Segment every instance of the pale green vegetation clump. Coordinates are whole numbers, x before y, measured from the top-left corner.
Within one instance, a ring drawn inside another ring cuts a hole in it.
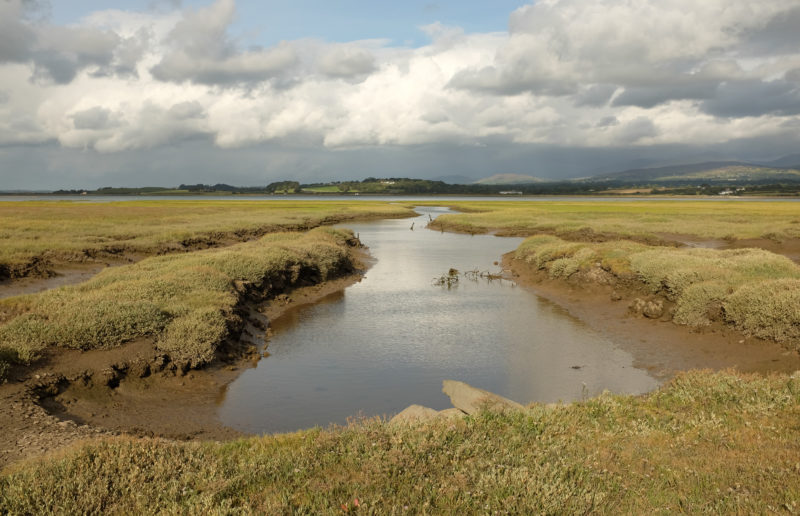
[[[375,201],[342,202],[336,201],[269,201],[240,199],[219,201],[204,200],[99,202],[46,201],[42,202],[0,202],[0,276],[18,277],[27,275],[30,268],[46,269],[42,261],[58,263],[79,262],[99,256],[106,257],[123,254],[159,254],[233,243],[257,237],[269,232],[292,230],[306,230],[320,225],[346,221],[410,216],[414,214],[410,209],[388,203]]]
[[[589,269],[598,264],[603,268],[619,277],[627,277],[634,273],[630,261],[631,255],[653,248],[649,246],[635,242],[624,240],[596,243],[572,242],[550,235],[537,235],[524,240],[515,252],[515,257],[524,261],[537,269],[546,269],[551,277],[565,279],[576,272]]]
[[[690,235],[712,239],[736,239],[767,238],[773,240],[800,238],[800,210],[795,202],[737,202],[681,201],[555,201],[469,202],[448,203],[455,209],[465,213],[440,215],[431,225],[438,229],[477,233],[496,231],[506,234],[532,235],[538,233],[545,233],[568,237],[576,232],[583,239],[591,239],[592,234],[621,238],[653,239],[671,235]]]
[[[653,294],[661,294],[675,303],[674,322],[690,326],[704,326],[717,319],[730,323],[745,333],[782,342],[800,339],[800,266],[783,256],[759,249],[715,250],[711,249],[656,247],[628,241],[613,241],[598,243],[569,242],[551,235],[539,235],[525,239],[514,255],[537,269],[546,270],[551,277],[565,279],[580,271],[588,272],[598,267],[621,279],[635,279]]]
[[[25,514],[40,512],[44,507],[71,514],[104,513],[271,514],[550,514],[741,513],[797,512],[800,495],[800,425],[800,380],[783,376],[760,377],[730,373],[693,372],[680,374],[660,390],[641,397],[605,394],[589,400],[551,407],[534,405],[524,412],[498,414],[486,412],[460,420],[439,419],[419,426],[394,426],[370,419],[344,427],[242,439],[226,443],[174,442],[126,437],[86,444],[44,459],[17,466],[0,479],[0,513]]]
[[[234,310],[249,286],[265,294],[275,293],[300,281],[320,282],[351,266],[346,242],[353,237],[350,231],[320,228],[304,233],[280,233],[224,248],[148,258],[132,265],[109,268],[85,283],[0,301],[0,314],[6,314],[0,329],[0,354],[26,364],[38,358],[47,346],[59,346],[84,350],[116,347],[125,342],[144,337],[153,338],[158,349],[168,353],[174,358],[198,366],[211,360],[216,347],[227,335],[230,324],[236,317]]]

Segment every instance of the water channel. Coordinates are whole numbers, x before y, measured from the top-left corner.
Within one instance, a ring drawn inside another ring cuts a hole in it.
[[[462,277],[456,287],[435,286],[432,281],[454,267],[459,270],[499,271],[501,255],[516,248],[523,239],[435,232],[424,227],[447,208],[418,208],[419,218],[347,224],[359,236],[377,262],[360,282],[316,304],[298,308],[271,323],[274,334],[268,343],[268,355],[230,384],[220,402],[219,415],[224,424],[249,433],[272,433],[346,422],[349,417],[384,415],[389,416],[414,403],[438,409],[449,408],[449,400],[441,391],[442,379],[456,379],[524,403],[568,401],[598,394],[606,389],[618,393],[642,393],[656,388],[659,381],[632,365],[632,356],[564,310],[507,280],[469,280]]]

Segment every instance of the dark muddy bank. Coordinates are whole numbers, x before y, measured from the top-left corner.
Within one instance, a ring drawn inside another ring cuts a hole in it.
[[[607,335],[635,357],[635,364],[662,378],[668,378],[680,371],[705,368],[717,370],[732,368],[742,372],[770,373],[774,372],[789,373],[800,370],[800,354],[778,343],[744,335],[718,320],[707,327],[695,328],[672,323],[672,303],[664,296],[653,294],[635,279],[618,278],[603,270],[592,270],[574,275],[567,280],[551,278],[546,271],[537,269],[510,253],[504,256],[503,265],[511,271],[516,282],[532,290],[537,294],[567,309],[571,314]]]
[[[299,304],[311,303],[360,280],[368,261],[358,242],[353,239],[350,251],[330,280],[320,283],[320,274],[313,271],[286,271],[283,283],[272,278],[272,289],[267,291],[253,285],[241,285],[241,298],[234,317],[229,322],[228,337],[218,344],[214,361],[197,369],[188,360],[175,360],[167,354],[157,350],[152,340],[142,339],[111,350],[82,351],[53,348],[31,367],[13,366],[6,383],[0,386],[0,421],[4,421],[0,442],[0,469],[19,460],[49,452],[77,441],[98,435],[127,434],[175,439],[229,439],[242,434],[221,424],[217,415],[216,403],[221,391],[243,371],[257,362],[266,337],[269,320]]]

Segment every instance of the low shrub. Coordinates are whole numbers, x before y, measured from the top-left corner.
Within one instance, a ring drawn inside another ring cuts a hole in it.
[[[742,331],[763,338],[773,339],[782,342],[793,340],[800,340],[800,279],[777,279],[745,285],[726,298],[723,304],[726,319]]]

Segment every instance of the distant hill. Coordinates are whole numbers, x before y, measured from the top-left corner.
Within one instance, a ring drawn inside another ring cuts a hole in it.
[[[793,154],[768,162],[760,162],[759,164],[764,166],[776,168],[789,168],[800,169],[800,154]]]
[[[463,175],[456,174],[447,175],[439,176],[433,178],[430,180],[436,181],[440,181],[448,184],[459,185],[464,185],[472,183],[473,179],[467,176]]]
[[[745,162],[727,161],[725,162],[710,162],[650,168],[635,169],[609,174],[605,174],[582,179],[581,182],[605,182],[638,183],[679,182],[695,180],[710,181],[762,182],[767,181],[785,181],[800,182],[800,170],[794,169],[770,167]]]
[[[496,174],[492,176],[475,181],[473,184],[494,185],[503,185],[522,184],[539,183],[546,182],[546,180],[529,175],[525,175],[509,173],[503,174]]]

